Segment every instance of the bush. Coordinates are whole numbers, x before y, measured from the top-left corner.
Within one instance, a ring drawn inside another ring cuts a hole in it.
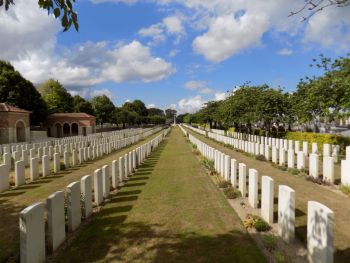
[[[244,225],[246,228],[250,228],[254,227],[258,232],[264,232],[270,230],[271,228],[268,223],[263,220],[263,219],[258,216],[253,215],[249,214],[248,213],[246,220],[244,221]]]
[[[288,170],[287,171],[294,175],[297,175],[298,174],[298,170],[295,168],[288,168]]]
[[[65,170],[66,168],[65,164],[64,163],[60,163],[60,170]]]
[[[210,171],[211,174],[215,174],[214,161],[208,159],[204,157],[201,161],[202,165],[209,171]]]
[[[264,235],[262,238],[263,243],[265,248],[269,251],[271,252],[276,249],[276,240],[274,236],[269,234],[268,235]]]
[[[278,170],[279,169],[283,171],[287,171],[287,167],[285,166],[278,166]]]
[[[240,191],[236,189],[231,186],[226,188],[223,191],[227,199],[235,199],[239,197],[241,197],[241,195]]]
[[[254,158],[257,160],[262,161],[266,161],[266,159],[264,155],[258,155]]]
[[[346,146],[350,144],[350,138],[341,136],[334,134],[326,134],[307,132],[287,132],[285,138],[291,140],[305,141],[309,142],[309,146],[311,150],[311,144],[312,142],[316,142],[318,144],[318,148],[321,153],[323,149],[323,144],[333,144],[340,145],[340,149],[341,153],[339,154],[344,154],[344,150]]]
[[[219,180],[217,183],[220,189],[221,188],[226,188],[231,185],[230,184],[228,181],[224,180]]]
[[[306,175],[305,178],[308,181],[312,181],[310,182],[316,183],[320,185],[330,185],[330,184],[328,181],[324,181],[321,177],[316,178],[311,176]]]
[[[286,262],[286,260],[284,256],[285,255],[283,255],[278,251],[274,251],[274,252],[273,254],[275,259],[277,263],[282,263]]]

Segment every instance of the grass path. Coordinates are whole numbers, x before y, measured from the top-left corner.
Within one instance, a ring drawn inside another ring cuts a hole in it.
[[[294,176],[286,171],[282,171],[272,166],[271,163],[259,161],[253,158],[247,156],[212,140],[187,129],[187,131],[194,135],[201,140],[211,146],[234,158],[239,162],[243,162],[247,165],[247,169],[252,168],[257,169],[259,176],[263,175],[267,175],[274,179],[275,185],[275,222],[277,219],[277,203],[278,185],[284,184],[289,186],[295,190],[296,194],[296,236],[306,243],[307,201],[317,201],[325,205],[334,211],[335,217],[334,242],[335,248],[335,255],[334,262],[350,262],[350,198],[319,185],[305,180],[305,179]]]
[[[45,201],[48,196],[58,190],[64,190],[66,186],[70,183],[78,180],[82,177],[88,174],[92,175],[95,169],[101,168],[104,164],[110,164],[113,160],[117,159],[121,156],[144,143],[145,141],[155,137],[159,134],[159,132],[135,144],[127,147],[95,160],[86,162],[82,164],[59,172],[53,175],[5,192],[0,194],[0,263],[6,260],[10,257],[16,258],[18,256],[19,244],[19,231],[18,227],[19,217],[19,212],[27,206],[39,201]]]
[[[178,127],[171,131],[170,135],[138,170],[121,190],[103,208],[69,245],[58,254],[55,261],[62,262],[266,262],[255,244],[245,230],[240,220],[219,190],[205,172]]]

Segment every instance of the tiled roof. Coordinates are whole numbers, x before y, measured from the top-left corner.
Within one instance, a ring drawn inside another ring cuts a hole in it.
[[[94,116],[90,115],[86,113],[54,113],[48,116],[48,118],[62,117],[75,118],[97,118]]]
[[[14,106],[4,103],[0,103],[0,112],[10,112],[27,113],[31,113],[31,112]]]

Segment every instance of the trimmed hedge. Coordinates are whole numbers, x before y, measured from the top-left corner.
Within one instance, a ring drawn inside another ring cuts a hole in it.
[[[340,154],[344,154],[346,146],[350,145],[350,138],[341,136],[334,134],[310,133],[312,132],[287,132],[285,138],[290,140],[299,141],[305,141],[309,142],[309,147],[311,150],[311,143],[316,142],[318,145],[319,152],[323,150],[323,144],[333,144],[340,145]]]

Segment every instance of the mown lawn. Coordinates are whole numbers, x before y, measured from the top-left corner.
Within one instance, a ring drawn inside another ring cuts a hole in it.
[[[59,262],[266,262],[263,256],[244,228],[240,220],[219,190],[205,172],[179,129],[175,127],[165,141],[137,171],[117,195],[113,196],[111,202],[106,204],[101,213],[95,216],[88,226],[65,248],[57,255],[54,261]]]

